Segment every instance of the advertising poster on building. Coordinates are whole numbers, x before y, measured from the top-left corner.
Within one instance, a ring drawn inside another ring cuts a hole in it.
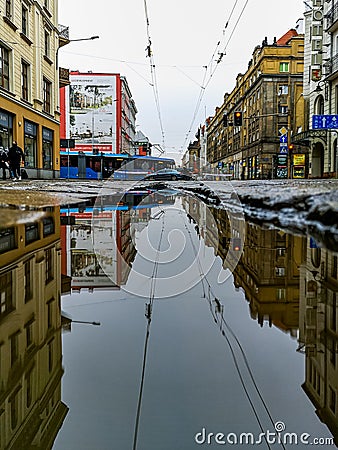
[[[75,140],[76,151],[107,151],[116,153],[116,75],[75,74],[70,76],[71,84],[69,87],[69,124],[70,138]]]
[[[293,154],[293,165],[296,166],[305,166],[305,154]]]

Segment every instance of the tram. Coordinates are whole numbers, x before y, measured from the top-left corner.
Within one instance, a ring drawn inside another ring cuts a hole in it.
[[[60,151],[60,178],[81,179],[105,179],[111,177],[118,180],[139,180],[145,178],[143,177],[150,173],[165,168],[175,168],[175,160],[168,158],[164,158],[149,156],[143,156],[135,155],[131,156],[127,154],[112,154],[106,153],[94,154],[90,152],[74,152]]]

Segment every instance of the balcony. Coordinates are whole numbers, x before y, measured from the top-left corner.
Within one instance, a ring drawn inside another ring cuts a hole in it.
[[[324,76],[329,80],[331,80],[337,77],[338,76],[337,71],[338,73],[338,54],[334,55],[331,60],[327,62],[323,65],[324,71]]]
[[[331,32],[338,28],[338,4],[336,4],[331,10],[330,9],[326,15],[325,14],[326,20],[326,30],[327,32]]]
[[[61,88],[70,85],[69,73],[69,69],[59,67],[59,87]]]

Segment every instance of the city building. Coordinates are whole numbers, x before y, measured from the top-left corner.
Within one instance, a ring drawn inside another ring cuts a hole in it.
[[[32,223],[23,223],[0,230],[0,252],[1,256],[0,281],[0,415],[0,449],[51,449],[56,436],[69,409],[61,400],[61,382],[63,374],[62,361],[60,284],[61,260],[60,231],[60,208],[46,208],[44,217]],[[12,217],[13,223],[17,215]]]
[[[337,156],[337,125],[325,119],[323,123],[320,118],[314,122],[314,116],[333,115],[338,114],[338,0],[314,0],[310,2],[306,2],[305,21],[304,74],[304,90],[305,108],[307,120],[306,129],[295,138],[295,143],[301,143],[308,146],[309,152],[309,176],[313,178],[336,177],[338,161]]]
[[[337,446],[338,442],[338,356],[338,316],[337,303],[338,281],[338,254],[323,248],[319,248],[313,238],[308,238],[307,242],[305,263],[300,266],[300,318],[299,351],[305,352],[305,380],[302,387],[316,409],[316,413],[322,422],[326,424],[333,436]]]
[[[60,102],[61,112],[60,135],[61,139],[71,139],[75,141],[75,147],[69,150],[83,153],[87,151],[97,154],[101,152],[106,152],[114,154],[126,153],[132,155],[134,151],[136,130],[135,125],[137,110],[129,87],[125,77],[115,73],[94,73],[90,72],[84,73],[73,71],[70,75],[70,85],[60,88]]]
[[[136,133],[134,147],[134,153],[135,155],[146,156],[151,156],[151,149],[152,145],[148,137],[144,135],[145,134],[141,131],[139,129]]]
[[[50,178],[57,177],[59,172],[59,87],[57,61],[57,53],[59,45],[59,34],[57,20],[57,12],[58,4],[57,0],[32,0],[26,1],[8,0],[3,2],[4,8],[1,15],[0,38],[0,145],[6,149],[10,147],[15,140],[24,151],[25,155],[25,167],[29,177],[40,178]]]
[[[207,159],[214,169],[220,169],[238,179],[260,179],[276,177],[285,178],[292,173],[292,159],[288,158],[289,146],[294,135],[304,130],[303,70],[304,36],[298,33],[295,29],[291,29],[279,39],[274,39],[273,43],[269,44],[266,37],[254,50],[246,72],[237,76],[235,86],[231,93],[225,93],[223,104],[217,108],[207,128]],[[278,154],[284,154],[283,166],[278,158]],[[281,152],[281,136],[284,136],[285,143]],[[299,177],[306,177],[304,164],[304,170]],[[303,148],[296,151],[304,153]]]

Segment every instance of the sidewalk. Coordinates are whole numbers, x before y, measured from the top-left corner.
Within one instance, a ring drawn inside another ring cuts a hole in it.
[[[302,234],[308,233],[333,250],[338,251],[338,180],[334,179],[327,180],[259,180],[237,181],[179,182],[152,182],[145,185],[158,188],[169,187],[188,192],[197,196],[210,206],[244,212],[246,219],[261,224],[267,224],[291,230]],[[78,202],[102,195],[112,195],[127,191],[135,186],[146,186],[141,182],[125,181],[71,180],[58,179],[54,180],[44,180],[0,181],[0,203],[3,207],[10,206],[39,208]]]

